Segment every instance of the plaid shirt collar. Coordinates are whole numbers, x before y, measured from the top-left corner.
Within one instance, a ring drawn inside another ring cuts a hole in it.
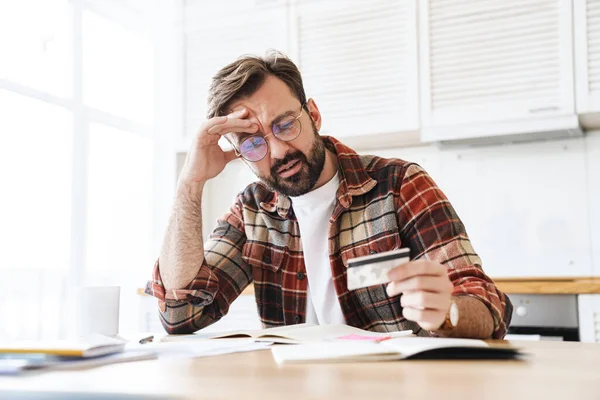
[[[340,184],[337,193],[338,204],[333,213],[333,219],[336,219],[343,210],[349,208],[352,203],[352,197],[362,195],[370,191],[376,186],[377,182],[367,174],[358,154],[352,149],[346,146],[336,139],[329,136],[321,136],[322,139],[328,149],[337,155],[339,164]],[[271,213],[276,211],[282,218],[288,218],[291,207],[291,201],[289,197],[274,191],[269,201],[260,202],[260,207],[266,211]]]

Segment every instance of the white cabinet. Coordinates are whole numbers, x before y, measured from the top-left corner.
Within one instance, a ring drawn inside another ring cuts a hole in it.
[[[294,46],[292,55],[302,72],[307,97],[314,98],[323,116],[322,134],[338,137],[348,144],[374,147],[415,141],[418,126],[417,21],[416,0],[370,1],[297,1],[292,8],[292,42]]]
[[[220,3],[194,1],[186,3],[184,10],[184,80],[185,84],[184,97],[184,134],[177,146],[177,151],[187,151],[189,141],[206,117],[207,103],[207,95],[212,76],[220,69],[242,55],[247,54],[264,55],[268,49],[276,49],[286,52],[288,48],[288,11],[283,3],[275,1],[268,2],[268,6],[253,6],[254,2],[238,1],[231,3],[227,7]]]
[[[227,4],[187,0],[183,9],[185,48],[184,74],[185,88],[185,135],[189,138],[205,117],[207,91],[211,76],[221,67],[245,52],[261,54],[271,47],[288,53],[301,69],[307,96],[314,98],[323,115],[322,134],[335,136],[361,149],[417,143],[420,137],[424,142],[487,138],[534,139],[582,135],[575,109],[573,30],[587,38],[583,49],[578,49],[578,76],[583,68],[586,76],[578,77],[578,85],[591,90],[578,90],[578,108],[590,111],[596,85],[600,88],[600,54],[595,61],[595,22],[599,0],[376,0],[372,1],[310,0],[237,0]]]
[[[594,112],[600,112],[600,1],[596,0],[574,0],[574,26],[575,42],[576,78],[577,112],[581,114],[586,114]],[[584,116],[584,122],[590,119],[590,116]]]
[[[441,141],[489,136],[514,135],[536,131],[541,132],[577,128],[573,90],[572,35],[572,0],[422,0],[420,4],[419,22],[420,48],[422,138],[426,141]],[[564,135],[581,134],[575,130]]]
[[[580,331],[580,340],[583,342],[600,342],[600,295],[597,294],[578,295],[578,312]]]

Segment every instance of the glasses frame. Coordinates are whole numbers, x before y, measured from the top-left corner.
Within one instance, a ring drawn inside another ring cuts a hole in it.
[[[240,147],[246,141],[254,137],[258,137],[263,139],[267,147],[267,151],[263,157],[257,160],[249,160],[245,157],[242,154],[229,138],[227,136],[223,135],[233,148],[235,152],[236,157],[241,157],[245,160],[249,162],[258,162],[262,160],[269,154],[270,150],[269,144],[266,138],[272,135],[277,139],[283,142],[290,142],[294,140],[299,137],[302,132],[302,124],[300,120],[305,106],[307,104],[306,102],[301,105],[300,114],[292,119],[295,120],[300,124],[300,127],[297,135],[292,138],[288,140],[284,140],[280,138],[272,132],[269,134],[264,136],[258,135],[252,135],[247,137],[240,143]]]

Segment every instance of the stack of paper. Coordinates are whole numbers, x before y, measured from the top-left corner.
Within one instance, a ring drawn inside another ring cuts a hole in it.
[[[154,352],[141,349],[124,352],[125,342],[112,338],[100,335],[93,335],[86,338],[75,340],[33,341],[13,341],[0,343],[0,375],[17,374],[22,372],[46,369],[80,369],[109,364],[142,360],[157,358]]]
[[[280,364],[306,362],[352,362],[398,360],[412,358],[460,359],[487,358],[511,358],[518,355],[518,350],[510,347],[492,347],[482,340],[409,337],[404,337],[378,342],[371,341],[351,342],[338,341],[329,343],[324,342],[293,346],[281,346],[273,347],[272,351],[275,361]]]
[[[142,350],[150,350],[156,353],[159,358],[193,358],[204,357],[235,353],[268,349],[272,342],[266,342],[258,343],[251,339],[216,339],[214,340],[200,339],[195,341],[171,342],[155,342],[144,344],[128,344],[125,348],[129,351]]]
[[[19,340],[4,342],[0,342],[0,354],[39,354],[69,357],[93,357],[121,352],[123,351],[125,344],[123,341],[102,335],[95,334],[87,337],[74,340],[53,340],[51,341]]]

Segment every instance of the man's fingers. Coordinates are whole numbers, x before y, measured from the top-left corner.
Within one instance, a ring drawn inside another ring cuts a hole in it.
[[[233,118],[234,119],[227,118],[227,120],[221,123],[215,124],[210,127],[207,131],[210,134],[214,134],[221,130],[228,129],[241,128],[248,129],[253,123],[249,120],[245,119]]]
[[[425,291],[437,293],[441,293],[452,292],[452,283],[445,277],[421,275],[409,278],[402,281],[393,281],[388,284],[386,290],[389,297],[402,293],[416,291]]]
[[[428,309],[446,311],[451,295],[449,294],[443,294],[430,292],[416,291],[412,292],[404,293],[400,299],[401,304],[403,308]]]
[[[393,281],[401,281],[415,276],[426,275],[436,276],[447,275],[446,269],[440,264],[426,260],[418,260],[403,264],[389,271],[388,274],[389,279]]]
[[[248,113],[246,108],[233,112],[225,116],[214,117],[206,121],[201,128],[200,131],[204,131],[209,132],[217,126],[221,126],[225,124],[230,123],[231,125],[231,121],[249,121],[242,118]]]
[[[207,131],[213,127],[217,125],[220,125],[225,123],[229,119],[225,116],[220,116],[222,117],[215,117],[210,119],[206,121],[201,125],[200,132],[203,131]]]
[[[218,135],[223,136],[229,133],[248,133],[252,134],[257,132],[257,127],[254,123],[254,125],[247,127],[219,127],[217,126],[215,130],[209,133],[211,135]]]
[[[248,110],[245,108],[241,108],[241,109],[234,111],[233,111],[227,115],[227,117],[232,118],[241,118],[246,115]]]
[[[429,309],[422,310],[409,307],[402,310],[402,314],[405,319],[418,323],[423,329],[428,330],[435,330],[439,328],[444,321],[446,312],[435,310],[427,310]]]

